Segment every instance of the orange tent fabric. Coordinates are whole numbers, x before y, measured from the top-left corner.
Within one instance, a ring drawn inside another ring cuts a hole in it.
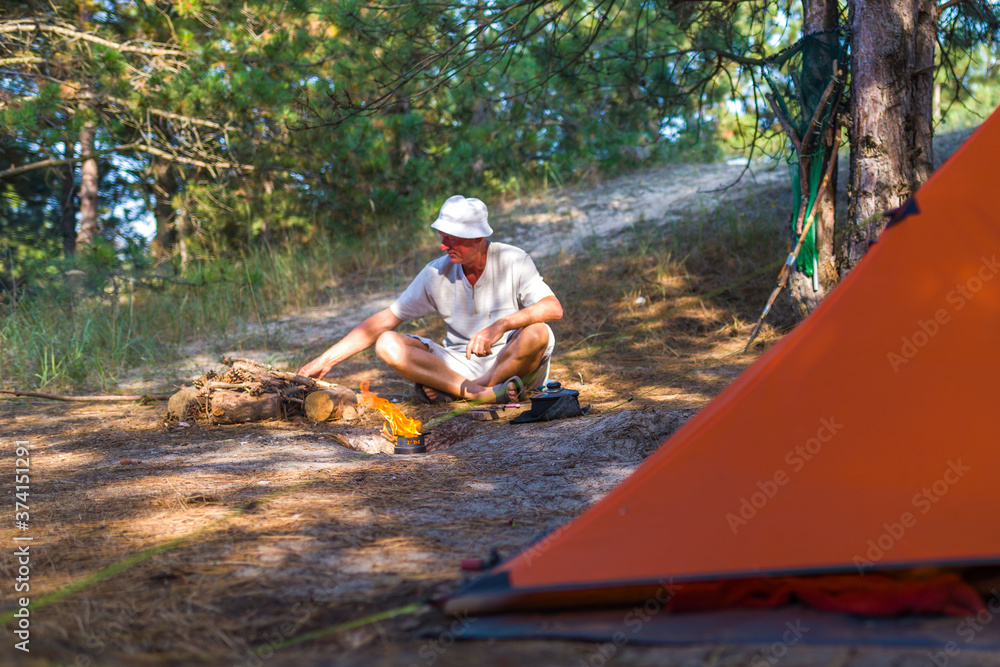
[[[888,228],[867,255],[810,317],[773,347],[655,453],[635,473],[583,515],[457,593],[445,606],[451,612],[476,612],[640,601],[660,594],[670,583],[838,572],[856,575],[909,566],[997,563],[1000,559],[1000,428],[995,417],[1000,411],[1000,203],[995,198],[1000,147],[1000,113],[996,112],[909,201],[904,218]]]

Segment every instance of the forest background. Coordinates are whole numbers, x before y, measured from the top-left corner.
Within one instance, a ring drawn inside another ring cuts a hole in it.
[[[851,150],[848,212],[828,210],[839,273],[850,269],[860,247],[880,230],[880,212],[897,205],[928,175],[927,169],[896,176],[896,183],[864,191],[865,161],[881,151],[918,166],[931,159],[918,134],[924,119],[929,130],[974,124],[998,104],[998,3],[981,0],[853,0],[847,3],[679,0],[413,2],[387,6],[363,0],[207,1],[0,1],[0,381],[30,387],[110,387],[131,366],[170,358],[184,342],[336,298],[416,267],[434,253],[428,225],[443,198],[458,191],[493,201],[662,163],[785,156],[789,142],[765,96],[764,67],[805,33],[838,29],[852,41],[842,113]],[[874,63],[889,69],[886,81],[903,81],[904,103],[858,87]],[[887,120],[911,133],[872,141],[868,121],[889,107],[903,113]],[[773,249],[774,260],[786,252],[792,226],[785,218]],[[889,32],[872,35],[858,27],[875,24]]]

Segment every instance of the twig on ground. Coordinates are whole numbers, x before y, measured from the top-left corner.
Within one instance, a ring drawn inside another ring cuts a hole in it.
[[[135,395],[109,395],[75,396],[61,395],[19,390],[15,389],[12,390],[0,389],[0,394],[7,394],[17,397],[25,397],[42,398],[51,400],[77,402],[118,402],[141,401],[153,401],[168,400],[170,395],[151,394]]]

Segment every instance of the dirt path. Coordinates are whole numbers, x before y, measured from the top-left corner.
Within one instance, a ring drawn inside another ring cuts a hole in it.
[[[574,254],[581,251],[587,242],[608,243],[622,230],[646,220],[666,224],[683,220],[691,211],[710,210],[727,202],[742,200],[755,188],[772,186],[788,178],[782,163],[767,160],[748,168],[738,165],[720,164],[671,166],[622,176],[590,188],[572,188],[544,196],[507,203],[495,214],[498,240],[514,243],[526,249],[536,258],[561,253]]]

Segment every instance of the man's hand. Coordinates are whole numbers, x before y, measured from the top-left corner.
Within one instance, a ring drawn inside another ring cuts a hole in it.
[[[301,367],[297,373],[303,376],[316,379],[320,379],[327,375],[338,363],[363,350],[373,345],[381,334],[398,326],[402,321],[393,314],[390,309],[387,308],[371,316],[358,325],[342,339],[333,345],[317,358]]]
[[[483,357],[490,356],[493,344],[500,340],[507,330],[499,321],[475,334],[468,343],[466,349],[466,358],[470,360],[472,355]]]
[[[315,379],[322,379],[331,371],[335,364],[331,362],[327,362],[323,355],[317,358],[301,367],[297,372],[298,375]]]
[[[473,354],[482,357],[488,356],[491,352],[492,347],[506,332],[524,328],[531,324],[560,319],[563,314],[562,306],[555,296],[547,296],[533,304],[501,319],[475,334],[470,340],[466,349],[466,356],[469,360]]]

